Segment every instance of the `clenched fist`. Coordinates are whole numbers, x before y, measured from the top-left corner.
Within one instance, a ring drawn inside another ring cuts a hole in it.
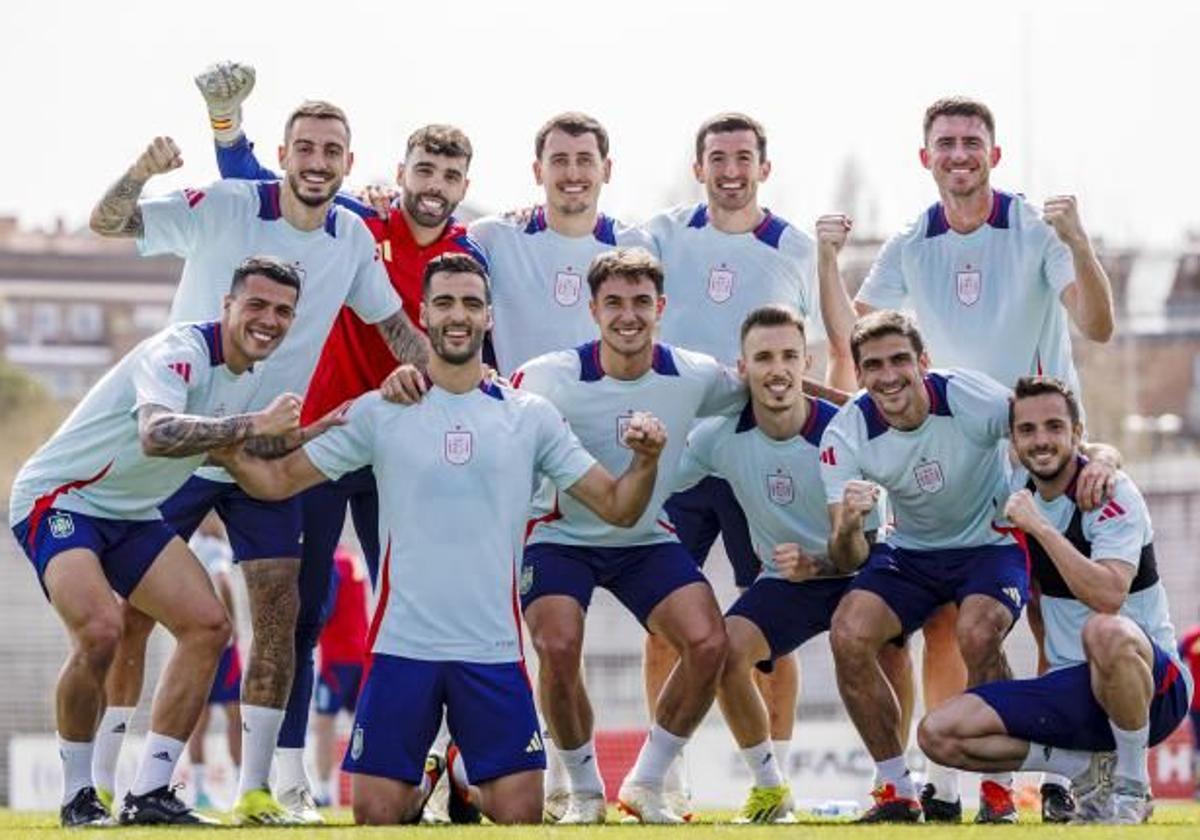
[[[846,243],[853,224],[852,219],[844,214],[826,214],[818,218],[815,227],[818,250],[827,255],[836,256]]]
[[[144,182],[156,175],[163,174],[183,166],[180,150],[173,139],[169,137],[155,137],[129,170],[129,175],[136,180]]]
[[[1004,516],[1015,526],[1027,532],[1036,527],[1044,518],[1033,497],[1032,493],[1027,489],[1021,489],[1011,495],[1005,505]]]
[[[284,393],[275,398],[267,407],[254,415],[253,430],[253,436],[277,436],[287,434],[299,428],[302,400],[299,396],[291,393]]]
[[[856,519],[861,519],[873,510],[878,502],[881,490],[879,486],[873,482],[861,480],[852,480],[847,482],[844,488],[842,504],[845,513]]]
[[[774,546],[772,559],[781,574],[788,580],[792,582],[800,582],[817,576],[820,570],[818,561],[799,547],[797,543],[785,543]]]
[[[645,412],[635,412],[631,418],[623,437],[623,442],[637,454],[656,460],[667,443],[667,431],[662,422],[652,414]]]
[[[1062,242],[1069,246],[1086,244],[1088,240],[1081,221],[1075,196],[1071,195],[1060,195],[1050,197],[1045,201],[1043,209],[1043,220],[1053,228]]]

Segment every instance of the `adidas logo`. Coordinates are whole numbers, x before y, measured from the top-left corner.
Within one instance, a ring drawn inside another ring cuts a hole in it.
[[[172,759],[168,751],[163,750],[157,753],[153,754],[152,758],[165,761],[170,762]]]
[[[820,452],[820,456],[819,457],[820,463],[832,466],[836,466],[837,464],[834,447],[830,446]]]
[[[127,724],[123,722],[119,723],[111,730],[113,734],[122,734],[126,733],[127,729]]]
[[[1018,588],[1014,587],[1005,587],[1001,590],[1010,600],[1015,606],[1020,607],[1022,602],[1021,594]]]
[[[544,749],[543,742],[540,734],[535,730],[525,750],[527,754],[531,753],[542,752]]]
[[[1109,500],[1103,508],[1097,522],[1103,522],[1123,516],[1126,512],[1124,508],[1115,500]]]

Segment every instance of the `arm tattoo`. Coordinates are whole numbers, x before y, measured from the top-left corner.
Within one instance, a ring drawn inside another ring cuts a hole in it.
[[[382,337],[398,360],[402,363],[412,364],[423,371],[427,369],[429,358],[429,348],[428,339],[414,327],[404,311],[400,310],[377,324]]]
[[[262,460],[272,460],[281,458],[303,445],[307,437],[302,429],[288,434],[272,436],[257,436],[248,438],[244,448],[246,453]]]
[[[221,418],[214,418],[174,413],[162,406],[156,405],[142,406],[138,413],[139,434],[145,454],[158,457],[186,457],[206,452],[214,448],[237,443],[249,437],[252,424],[252,416],[244,414]]]
[[[103,236],[110,237],[140,237],[144,232],[144,224],[141,210],[137,203],[145,182],[126,173],[109,189],[93,210],[91,224],[93,230]]]

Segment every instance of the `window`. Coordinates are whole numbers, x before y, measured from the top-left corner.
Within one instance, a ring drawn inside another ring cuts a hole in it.
[[[99,303],[81,303],[70,305],[67,314],[68,327],[71,338],[83,342],[98,342],[104,338],[104,324],[103,309]]]

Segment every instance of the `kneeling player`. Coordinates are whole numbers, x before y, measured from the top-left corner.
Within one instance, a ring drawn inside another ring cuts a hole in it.
[[[773,754],[767,710],[753,680],[754,668],[770,673],[775,661],[829,628],[831,617],[852,578],[828,561],[829,517],[819,473],[819,442],[824,429],[838,409],[830,403],[802,395],[802,379],[809,363],[802,320],[785,306],[769,306],[752,311],[742,324],[739,372],[747,384],[751,398],[739,416],[706,420],[691,432],[680,466],[679,487],[685,487],[711,474],[727,481],[748,519],[754,549],[764,570],[725,614],[729,650],[716,697],[755,782],[736,822],[793,822],[790,791],[780,757]],[[907,735],[912,705],[912,688],[906,651],[890,644],[880,653],[880,661],[902,703],[901,739]],[[878,524],[875,516],[864,526],[873,532]],[[795,709],[781,710],[794,719]]]
[[[977,687],[937,708],[920,723],[921,748],[934,760],[953,767],[984,772],[1028,770],[1060,773],[1072,778],[1079,820],[1141,824],[1152,814],[1146,751],[1172,732],[1186,714],[1192,685],[1176,656],[1165,590],[1158,577],[1149,514],[1141,494],[1127,476],[1119,475],[1113,495],[1101,508],[1084,514],[1074,503],[1073,488],[1083,464],[1078,406],[1071,391],[1058,380],[1030,376],[1019,381],[1009,414],[1013,443],[1029,482],[1009,498],[1005,515],[1027,534],[1034,575],[1040,585],[1050,672],[1036,679],[995,682]]]
[[[91,770],[94,738],[104,699],[104,685],[122,629],[121,609],[112,592],[169,629],[177,643],[157,690],[142,762],[119,815],[121,823],[211,823],[185,806],[170,787],[171,774],[204,705],[220,656],[230,637],[230,621],[202,566],[158,514],[158,504],[180,488],[212,448],[239,443],[252,436],[285,435],[298,429],[299,398],[286,393],[260,412],[233,414],[250,404],[262,382],[254,366],[277,349],[291,326],[301,284],[294,269],[273,259],[248,259],[238,267],[219,322],[174,324],[138,345],[88,393],[59,430],[22,468],[12,488],[10,514],[14,535],[33,563],[40,584],[71,636],[72,649],[57,688],[57,725],[66,786],[61,820],[65,826],[102,825],[112,822],[94,787]]]
[[[251,495],[280,498],[371,464],[380,481],[380,543],[386,547],[381,575],[380,603],[371,625],[371,657],[344,768],[353,774],[353,812],[358,823],[389,824],[416,821],[436,779],[424,772],[426,755],[445,713],[481,810],[496,823],[532,823],[541,821],[544,754],[533,699],[521,657],[521,629],[515,610],[517,566],[534,480],[543,476],[609,523],[629,525],[638,520],[650,498],[665,437],[660,423],[645,414],[634,417],[623,437],[634,458],[618,480],[587,453],[550,402],[484,381],[480,349],[491,319],[489,282],[481,266],[467,255],[442,255],[426,266],[421,316],[433,349],[428,372],[433,386],[416,406],[394,406],[373,392],[354,402],[345,425],[282,459],[263,462],[238,449],[225,455],[229,470]]]

